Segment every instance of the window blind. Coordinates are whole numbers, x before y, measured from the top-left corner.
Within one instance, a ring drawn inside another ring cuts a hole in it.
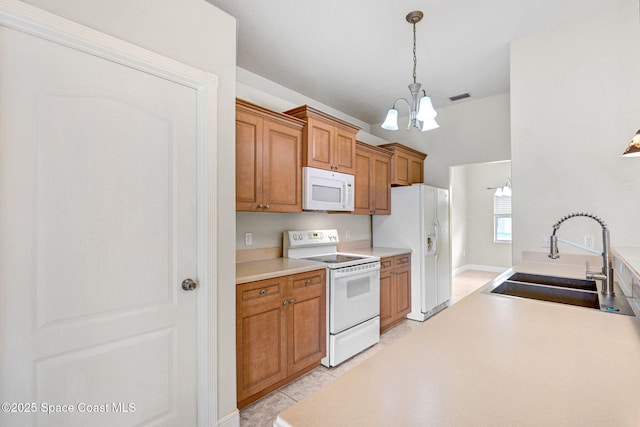
[[[511,196],[494,196],[494,215],[511,215]]]

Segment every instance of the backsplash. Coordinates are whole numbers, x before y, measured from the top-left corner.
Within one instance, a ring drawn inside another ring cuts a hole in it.
[[[340,242],[344,244],[353,241],[371,240],[371,217],[367,215],[343,214],[332,214],[320,212],[282,213],[256,212],[236,212],[236,247],[237,251],[265,248],[282,248],[282,232],[286,230],[331,229],[338,229]],[[252,245],[245,245],[245,233],[252,233]],[[349,235],[347,239],[347,230]]]

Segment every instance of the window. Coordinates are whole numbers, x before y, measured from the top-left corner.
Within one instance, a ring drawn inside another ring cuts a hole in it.
[[[512,243],[512,227],[511,204],[511,195],[502,195],[496,194],[494,197],[494,243]]]

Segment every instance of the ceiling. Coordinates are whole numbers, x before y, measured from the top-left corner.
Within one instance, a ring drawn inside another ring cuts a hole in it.
[[[206,0],[237,18],[238,37],[237,66],[252,72],[370,124],[382,122],[387,110],[396,98],[409,96],[408,84],[412,82],[412,26],[404,19],[409,11],[422,10],[425,16],[417,25],[417,80],[431,97],[436,109],[451,105],[449,97],[468,92],[475,99],[509,91],[509,43],[517,38],[583,18],[614,6],[624,0],[431,0],[427,1],[403,0],[373,2],[366,0],[327,0],[323,1],[299,0]],[[407,111],[399,104],[400,115],[406,115]]]

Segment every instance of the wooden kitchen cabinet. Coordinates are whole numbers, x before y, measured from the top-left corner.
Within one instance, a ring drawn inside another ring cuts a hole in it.
[[[427,156],[426,154],[405,146],[398,143],[382,144],[379,147],[385,148],[393,153],[391,161],[391,186],[401,186],[410,185],[416,183],[424,183],[424,160]]]
[[[380,299],[380,333],[394,326],[406,318],[411,309],[411,253],[389,257],[381,258],[380,287],[381,294]]]
[[[301,180],[302,136],[303,121],[261,107],[237,98],[236,103],[236,211],[302,212]]]
[[[391,165],[390,167],[392,153],[385,149],[357,141],[356,146],[356,163],[354,201],[354,214],[366,214],[387,215],[391,213],[390,196]]]
[[[325,269],[298,274],[285,276],[237,285],[236,290],[236,347],[237,369],[237,396],[238,408],[241,408],[320,365],[320,361],[326,354],[326,300]]]
[[[306,123],[303,129],[302,144],[302,156],[303,166],[308,166],[350,174],[355,174],[356,148],[356,135],[359,128],[311,107],[305,105],[285,112],[285,114],[304,120]]]

